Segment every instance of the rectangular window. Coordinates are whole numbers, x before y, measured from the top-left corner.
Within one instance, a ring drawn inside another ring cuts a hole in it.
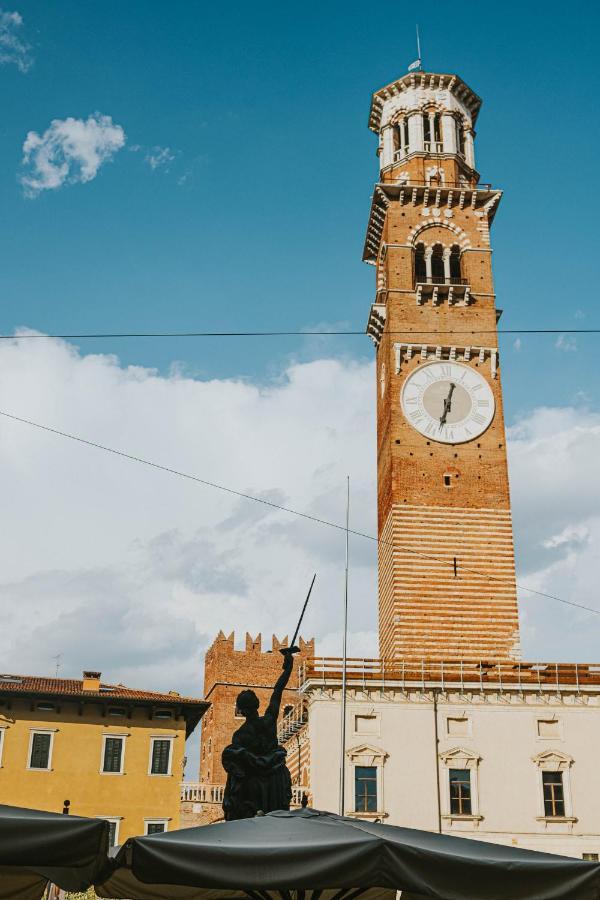
[[[120,817],[111,818],[105,817],[97,817],[103,819],[108,822],[109,828],[109,847],[114,847],[118,845],[119,837],[119,831]]]
[[[48,732],[33,732],[31,738],[30,751],[29,768],[34,769],[48,770],[50,767],[50,760],[52,741],[52,734]]]
[[[374,766],[355,766],[355,812],[377,812],[377,768]]]
[[[122,773],[123,755],[123,750],[124,738],[120,737],[104,736],[104,743],[102,767],[102,772],[109,773]]]
[[[583,853],[582,855],[582,859],[588,861],[593,861],[598,862],[599,860],[599,854],[597,853]]]
[[[563,781],[563,776],[561,771],[542,771],[543,796],[544,800],[544,815],[547,817],[565,817],[565,807]]]
[[[450,798],[450,813],[456,815],[471,815],[472,811],[471,798],[471,774],[469,769],[449,769],[449,776]]]
[[[167,824],[166,820],[155,820],[153,821],[146,821],[145,826],[145,833],[149,835],[167,832]]]
[[[171,768],[171,761],[172,739],[165,739],[153,738],[151,742],[150,774],[155,775],[169,775]]]

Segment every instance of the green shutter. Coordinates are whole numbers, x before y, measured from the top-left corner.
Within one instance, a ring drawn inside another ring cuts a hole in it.
[[[104,772],[121,773],[121,766],[123,739],[108,737],[105,739],[103,769]]]
[[[32,739],[30,764],[30,768],[45,769],[49,768],[49,760],[51,740],[51,735],[48,733],[34,733]]]
[[[169,773],[169,763],[170,747],[171,741],[158,739],[153,741],[152,752],[151,773],[165,775]]]

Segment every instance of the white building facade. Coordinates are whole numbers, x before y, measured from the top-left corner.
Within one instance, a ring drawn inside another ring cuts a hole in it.
[[[488,667],[430,663],[404,669],[374,660],[349,662],[346,696],[345,777],[344,815],[595,860],[600,852],[600,779],[597,749],[600,743],[600,666],[508,663]],[[315,658],[304,666],[301,689],[305,723],[287,745],[291,763],[296,743],[308,742],[311,757],[299,779],[306,783],[314,808],[340,811],[341,703],[341,661]]]

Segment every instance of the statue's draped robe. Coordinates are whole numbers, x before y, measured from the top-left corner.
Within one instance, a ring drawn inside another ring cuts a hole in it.
[[[291,801],[291,777],[286,765],[286,751],[277,741],[277,710],[271,710],[271,705],[263,717],[248,718],[233,736],[232,743],[225,748],[222,755],[222,763],[227,775],[223,804],[225,819],[229,820],[253,817],[260,811],[266,813],[276,810],[289,810]]]

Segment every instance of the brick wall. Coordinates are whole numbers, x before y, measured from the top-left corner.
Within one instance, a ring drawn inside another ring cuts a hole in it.
[[[206,654],[204,677],[204,697],[212,703],[203,720],[201,743],[200,781],[211,783],[224,783],[227,776],[221,765],[221,752],[231,741],[233,734],[244,720],[235,716],[236,699],[241,690],[248,688],[254,690],[260,700],[260,711],[264,712],[271,695],[272,689],[282,670],[282,656],[277,650],[288,645],[287,637],[281,641],[273,635],[270,649],[263,651],[261,634],[254,638],[246,634],[244,650],[235,650],[233,632],[227,637],[221,630]],[[298,701],[298,663],[314,655],[314,639],[305,642],[301,637],[299,641],[300,653],[294,657],[294,670],[283,698],[281,712]]]

